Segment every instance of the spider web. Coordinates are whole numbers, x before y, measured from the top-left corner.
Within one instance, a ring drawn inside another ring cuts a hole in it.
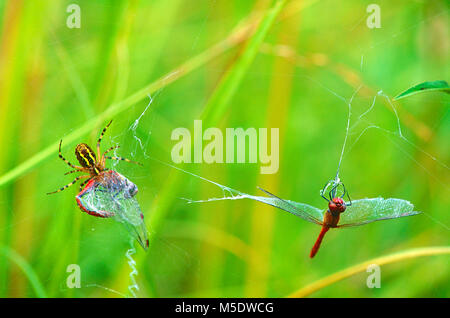
[[[335,153],[336,173],[330,170],[330,178],[348,183],[345,172],[353,168],[346,166],[346,160],[354,154],[353,150],[362,145],[371,131],[375,131],[380,135],[386,136],[408,160],[412,160],[419,170],[423,171],[442,186],[443,190],[448,192],[449,188],[446,178],[449,168],[445,162],[412,142],[403,128],[401,114],[397,113],[396,103],[392,102],[390,97],[381,91],[372,96],[370,102],[365,99],[360,99],[359,93],[364,87],[360,86],[350,97],[343,97],[337,89],[313,77],[303,76],[297,76],[296,79],[304,78],[308,82],[317,85],[322,93],[335,97],[342,107],[336,110],[340,118],[346,119],[346,125],[340,125],[334,128],[335,132],[344,135],[342,148]],[[152,113],[153,106],[164,93],[160,91],[149,97],[149,101],[141,105],[136,105],[135,110],[128,113],[121,118],[114,118],[114,122],[126,127],[117,134],[107,134],[103,144],[120,145],[129,144],[128,148],[115,150],[114,156],[124,156],[137,161],[143,161],[146,166],[149,159],[164,164],[198,179],[215,185],[222,193],[223,197],[211,197],[203,200],[183,199],[191,203],[198,202],[203,203],[221,200],[231,200],[250,199],[254,200],[258,197],[218,183],[206,178],[157,159],[161,155],[156,153],[151,137],[159,132],[144,127],[152,126],[149,122],[161,119]],[[110,161],[110,167],[122,173],[137,184],[146,184],[139,187],[139,202],[145,196],[154,196],[159,190],[147,184],[159,183],[163,177],[152,177],[154,165],[143,170],[137,167],[116,161]],[[134,259],[135,247],[127,248],[123,257],[127,260],[130,269],[128,291],[133,296],[138,294],[138,273]],[[100,247],[98,254],[113,252],[118,246],[105,247],[109,242],[110,231],[103,235],[92,237],[80,238],[81,248],[90,246],[94,244]],[[174,263],[178,261],[191,264],[193,257],[179,245],[159,238],[153,238],[151,228],[149,228],[150,240],[155,239],[169,250],[179,253],[178,258],[172,260]],[[387,110],[383,105],[389,105],[394,121],[394,126],[386,127],[370,118],[374,111],[382,109]],[[411,154],[411,149],[421,153],[443,169],[444,174],[437,174],[431,171],[429,167],[416,159]],[[423,20],[377,42],[374,46],[384,45],[423,22]],[[209,14],[203,20],[203,26],[193,37],[191,52],[199,46],[198,41],[204,35],[204,31],[207,26],[204,22],[209,18]],[[123,293],[102,285],[94,281],[82,285],[82,288],[99,288],[123,296],[128,296]],[[97,232],[101,227],[105,227],[105,223],[100,220],[91,220],[92,232]],[[364,69],[368,61],[366,52],[362,52],[360,59],[360,71]],[[431,214],[424,211],[427,216],[444,228],[449,229],[443,220],[437,220]],[[129,234],[124,230],[118,230],[117,232],[126,242]],[[63,123],[69,116],[61,111],[57,110]],[[9,223],[0,230],[4,231],[9,227],[14,227],[18,223]],[[211,67],[211,71],[221,73],[224,69]],[[147,219],[148,205],[141,206]],[[30,222],[32,216],[20,219],[20,222]],[[314,180],[318,184],[322,184],[327,180]],[[318,192],[322,188],[318,186],[313,190]],[[39,235],[34,235],[34,239],[39,239]],[[73,40],[68,36],[65,41]],[[257,70],[249,73],[258,74]],[[215,0],[210,6],[216,5]],[[414,202],[414,197],[408,199]],[[364,17],[357,21],[364,21]],[[46,281],[51,281],[51,276]],[[285,74],[275,74],[281,76]]]
[[[151,123],[150,129],[142,128],[141,121],[145,121],[145,127],[148,127],[149,122],[153,121],[154,117],[148,116],[154,101],[164,89],[160,89],[156,93],[148,95],[148,101],[142,110],[141,105],[137,105],[121,118],[114,118],[114,124],[124,124],[129,127],[117,133],[112,133],[110,128],[102,142],[103,145],[120,146],[120,149],[115,149],[113,153],[115,157],[122,156],[142,162],[149,158],[148,154],[151,150],[150,144],[152,132]],[[102,289],[108,292],[125,297],[138,297],[141,290],[138,283],[138,277],[139,273],[137,264],[134,256],[137,252],[135,245],[134,237],[130,241],[130,246],[125,252],[124,256],[130,269],[129,276],[128,294],[122,292],[92,281],[82,284],[81,288],[93,289],[92,288]],[[153,237],[153,232],[150,226],[147,230],[150,241],[156,241],[161,247],[158,249],[165,250],[163,255],[161,251],[152,251],[153,255],[157,255],[162,260],[168,259],[166,255],[171,255],[173,263],[185,263],[189,267],[194,261],[191,255],[184,250],[184,248],[173,242],[160,237]],[[115,171],[126,171],[126,176],[134,181],[151,180],[151,175],[143,175],[142,170],[138,167],[130,166],[126,163],[118,161],[112,160],[108,162],[107,167]],[[204,17],[197,35],[195,36],[191,51],[194,51],[201,37],[206,35],[203,32],[206,27],[206,22],[210,17],[212,11],[216,4],[215,0],[208,5],[208,14]],[[82,243],[90,243],[101,245],[107,244],[108,236],[96,238],[79,238]],[[125,231],[118,228],[116,234],[126,241],[130,235]],[[96,225],[92,225],[92,232],[96,231],[98,226],[105,227],[105,225],[101,225],[95,220],[90,220]],[[139,193],[145,192],[150,189],[143,187],[139,187]],[[127,223],[121,219],[115,219],[119,223]],[[61,286],[60,291],[70,291]]]
[[[380,91],[373,95],[369,102],[365,99],[359,98],[359,92],[365,88],[361,85],[348,97],[343,97],[340,93],[314,78],[306,76],[302,76],[308,81],[316,85],[324,92],[336,98],[345,108],[341,108],[338,112],[341,117],[345,119],[345,126],[335,128],[335,130],[344,132],[341,149],[335,156],[339,158],[336,162],[336,172],[331,180],[338,182],[345,181],[345,159],[352,155],[352,150],[363,142],[366,135],[372,130],[378,131],[397,147],[401,153],[411,160],[421,169],[444,187],[448,191],[448,185],[442,181],[443,177],[437,176],[413,157],[408,150],[411,148],[422,153],[448,172],[449,168],[446,164],[411,141],[406,137],[401,124],[401,119],[396,107],[389,96]],[[121,133],[110,138],[111,142],[118,145],[133,139],[133,145],[130,153],[130,158],[139,161],[143,159],[148,159],[162,164],[198,179],[213,184],[222,191],[222,197],[212,197],[201,200],[179,197],[189,203],[205,203],[217,201],[249,199],[259,201],[270,205],[270,199],[264,196],[256,196],[232,188],[175,166],[157,158],[150,153],[154,153],[149,137],[154,133],[152,129],[143,132],[139,131],[140,123],[155,120],[152,110],[153,104],[162,93],[161,89],[153,96],[149,96],[149,100],[143,111],[133,117],[128,117],[127,121],[133,123]],[[369,117],[376,111],[380,109],[391,113],[395,123],[390,127],[386,127]],[[131,257],[132,252],[129,250],[125,253],[131,268],[129,290],[132,296],[136,296],[134,290],[138,290],[135,277],[137,275],[136,264]],[[444,228],[449,229],[445,223],[433,217],[425,211],[425,215]],[[131,173],[137,180],[152,177],[147,175],[143,178],[141,173],[132,168]],[[169,249],[177,249],[184,253],[184,258],[189,256],[179,247],[170,243]],[[364,54],[361,54],[360,69],[363,70],[365,61]],[[119,161],[112,164],[113,169],[119,169]],[[309,208],[306,204],[295,202],[302,208]],[[116,155],[121,154],[120,150],[116,150]],[[158,241],[168,243],[158,237]],[[145,188],[141,192],[146,192],[150,190]],[[99,288],[108,288],[98,285]],[[197,45],[195,41],[193,48]],[[152,240],[152,234],[149,239]]]
[[[340,169],[345,157],[351,154],[351,151],[370,129],[374,129],[379,131],[388,137],[401,151],[405,155],[448,190],[448,186],[415,159],[410,156],[401,143],[402,142],[427,156],[429,158],[448,171],[449,167],[434,156],[428,153],[416,145],[404,136],[401,125],[401,121],[396,109],[389,96],[380,91],[372,98],[372,101],[366,109],[362,107],[362,112],[357,118],[354,124],[351,117],[354,116],[352,106],[355,97],[362,87],[358,87],[349,99],[344,98],[337,93],[319,83],[320,86],[324,88],[340,100],[345,102],[348,108],[344,139],[337,165],[336,176],[329,181],[339,185],[342,181],[340,177]],[[272,198],[264,196],[257,196],[246,193],[218,183],[154,158],[149,158],[151,159],[199,179],[215,185],[222,190],[223,196],[199,200],[184,198],[180,198],[190,203],[204,203],[216,201],[249,199],[276,206]],[[392,110],[396,125],[393,129],[388,129],[378,125],[368,119],[369,114],[373,111],[376,106],[377,99],[383,98]],[[316,208],[300,202],[292,202],[287,199],[302,211],[312,211],[312,215],[316,214]],[[428,212],[423,213],[433,221],[449,231],[450,229],[444,222],[434,217]],[[399,207],[404,205],[400,199]],[[344,195],[341,191],[337,196]],[[394,140],[399,138],[400,142]],[[324,195],[328,195],[327,191]],[[350,143],[349,147],[346,146]],[[291,213],[291,211],[285,210]]]

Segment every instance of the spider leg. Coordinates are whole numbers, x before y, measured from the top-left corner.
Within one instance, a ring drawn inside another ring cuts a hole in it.
[[[104,167],[105,164],[105,155],[111,151],[115,149],[117,149],[121,147],[118,145],[115,146],[113,146],[106,150],[103,154],[101,158],[101,162]]]
[[[82,169],[78,169],[76,170],[69,171],[63,174],[66,175],[73,173],[80,172],[85,172],[86,170],[85,169],[81,170]]]
[[[80,172],[82,170],[71,170],[73,171],[69,171],[65,173],[63,174],[66,175],[77,172]]]
[[[62,160],[71,167],[78,170],[82,170],[84,168],[77,166],[76,166],[72,164],[66,159],[62,156],[61,149],[62,140],[60,140],[59,149],[59,158]]]
[[[82,192],[83,186],[91,179],[89,179],[84,181],[80,184],[80,188],[79,188],[81,193],[81,190]]]
[[[120,145],[115,145],[117,146],[113,146],[106,150],[103,154],[103,156],[105,155],[111,151],[115,149],[121,148],[120,147]]]
[[[88,178],[91,176],[89,175],[82,175],[84,176],[79,176],[75,178],[72,182],[68,184],[56,191],[48,193],[46,194],[52,194],[60,192],[66,189],[75,183],[79,180],[84,178]]]
[[[138,162],[129,160],[129,159],[121,157],[112,157],[106,156],[105,159],[118,160],[126,161],[127,162],[137,164],[142,166],[142,164]]]
[[[112,120],[111,120],[102,131],[99,138],[97,142],[97,155],[100,159],[100,144],[105,132],[112,122]]]

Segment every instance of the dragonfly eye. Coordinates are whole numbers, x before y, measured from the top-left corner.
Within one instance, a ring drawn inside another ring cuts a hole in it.
[[[339,197],[335,197],[337,198],[333,198],[329,203],[329,208],[330,212],[335,213],[341,213],[345,211],[346,210],[346,206],[344,201]]]

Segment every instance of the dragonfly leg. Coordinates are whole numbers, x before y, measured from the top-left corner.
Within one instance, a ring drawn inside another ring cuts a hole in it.
[[[334,198],[336,194],[336,190],[339,185],[339,183],[335,185],[334,185],[329,194],[330,196],[330,200],[332,200]]]
[[[340,197],[343,199],[345,195],[347,192],[347,191],[344,184],[342,182],[343,189],[344,191],[342,196]]]
[[[351,206],[352,204],[351,198],[350,197],[347,191],[347,196],[349,200],[349,204],[348,202],[347,206]]]
[[[322,198],[324,198],[328,203],[331,199],[330,197],[330,200],[325,197],[324,194],[327,188],[330,183],[330,181],[328,181],[325,185],[323,189],[322,189],[320,193]]]
[[[342,183],[344,191],[343,195],[341,196],[342,200],[347,193],[347,197],[349,201],[350,202],[345,205],[350,206],[352,205],[352,202],[348,192],[346,189],[344,184]]]

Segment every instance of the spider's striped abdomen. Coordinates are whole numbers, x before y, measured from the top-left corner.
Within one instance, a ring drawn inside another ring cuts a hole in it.
[[[87,144],[83,143],[82,144],[78,144],[75,150],[75,153],[78,160],[81,166],[85,168],[89,168],[91,169],[95,168],[96,160],[96,156],[92,149],[91,149]]]

